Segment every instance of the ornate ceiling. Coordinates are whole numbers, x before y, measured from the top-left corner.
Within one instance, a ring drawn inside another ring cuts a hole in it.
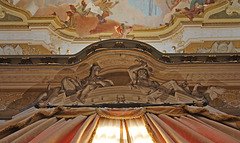
[[[1,55],[18,54],[22,54],[16,50],[17,45],[24,51],[28,46],[36,49],[29,52],[22,52],[24,54],[73,54],[78,52],[88,45],[92,43],[100,40],[116,38],[123,38],[139,40],[148,43],[161,52],[174,53],[196,53],[200,52],[215,53],[227,53],[225,52],[235,53],[239,51],[239,37],[240,8],[239,1],[235,0],[228,1],[224,0],[210,0],[204,3],[196,0],[189,1],[181,0],[145,0],[141,1],[125,0],[118,1],[114,0],[67,0],[63,1],[43,0],[0,0],[0,44],[1,48],[0,51]],[[27,45],[25,47],[20,45]],[[38,49],[40,45],[42,48]],[[6,48],[12,46],[12,48]]]

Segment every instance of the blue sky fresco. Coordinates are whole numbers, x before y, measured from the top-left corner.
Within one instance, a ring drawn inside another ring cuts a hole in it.
[[[156,5],[154,0],[128,0],[129,4],[134,7],[141,11],[147,16],[161,16],[161,8],[160,8]]]

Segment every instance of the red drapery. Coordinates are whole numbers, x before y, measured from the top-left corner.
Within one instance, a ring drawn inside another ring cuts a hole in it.
[[[118,109],[102,108],[68,108],[58,107],[54,109],[41,109],[18,118],[0,125],[0,142],[30,142],[34,143],[39,142],[65,142],[79,142],[83,143],[104,141],[108,140],[112,142],[126,143],[139,142],[155,142],[159,143],[170,142],[194,142],[199,143],[204,142],[228,142],[235,143],[240,142],[240,135],[239,126],[240,118],[211,110],[210,108],[183,106],[156,107],[136,108],[122,108]]]

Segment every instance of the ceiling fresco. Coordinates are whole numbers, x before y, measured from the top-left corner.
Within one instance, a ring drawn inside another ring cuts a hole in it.
[[[239,26],[240,20],[240,4],[239,0],[209,0],[205,1],[201,0],[60,0],[56,1],[52,0],[0,0],[0,35],[1,55],[6,55],[4,51],[9,50],[4,48],[7,45],[26,44],[36,49],[39,49],[34,45],[41,45],[40,52],[46,54],[75,54],[82,50],[87,46],[95,42],[107,39],[125,39],[138,40],[147,43],[164,53],[229,53],[238,53],[239,49],[240,30]],[[29,52],[33,54],[38,52]],[[47,53],[44,51],[47,49]]]
[[[131,32],[135,29],[139,29],[154,28],[159,27],[166,24],[167,25],[172,21],[173,15],[177,13],[186,15],[191,22],[194,17],[204,12],[204,8],[216,1],[210,0],[205,1],[201,0],[143,0],[139,1],[133,0],[123,0],[119,1],[115,0],[62,0],[58,1],[50,0],[14,0],[9,2],[19,7],[25,8],[27,10],[34,16],[49,16],[54,15],[59,18],[62,23],[62,27],[56,30],[61,30],[67,28],[72,28],[76,30],[77,34],[81,37],[93,34],[96,34],[106,32],[113,32],[112,38],[125,38],[127,34]]]

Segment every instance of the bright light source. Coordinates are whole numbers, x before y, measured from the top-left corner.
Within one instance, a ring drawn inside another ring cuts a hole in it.
[[[97,128],[96,133],[93,139],[93,143],[120,143],[120,140],[121,138],[123,143],[127,143],[128,137],[127,137],[129,134],[129,141],[130,139],[132,143],[153,143],[153,142],[145,127],[143,120],[141,118],[137,119],[123,120],[117,120],[111,119],[101,118],[99,122],[99,124]],[[122,125],[122,137],[120,137],[121,135],[121,123]],[[126,127],[125,124],[125,120],[126,122]]]

